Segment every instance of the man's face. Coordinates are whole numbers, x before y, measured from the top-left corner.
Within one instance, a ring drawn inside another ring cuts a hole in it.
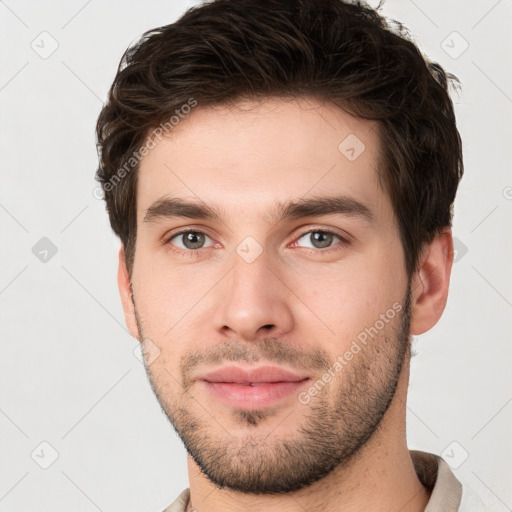
[[[349,461],[375,432],[393,397],[409,344],[408,283],[399,235],[390,200],[379,185],[377,176],[381,154],[377,124],[352,117],[335,107],[325,107],[315,101],[270,100],[263,104],[245,103],[242,109],[195,109],[167,139],[161,139],[141,163],[137,194],[137,240],[132,285],[139,339],[145,339],[147,371],[157,398],[197,465],[215,484],[250,493],[290,492],[308,485]],[[324,199],[337,197],[336,208],[289,208],[290,204]],[[164,201],[176,199],[218,212],[218,218],[209,218],[192,209]]]

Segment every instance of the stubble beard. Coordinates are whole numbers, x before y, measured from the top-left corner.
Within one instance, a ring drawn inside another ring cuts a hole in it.
[[[203,361],[220,362],[232,361],[250,363],[258,361],[285,363],[293,367],[309,366],[320,377],[333,363],[326,352],[319,349],[313,353],[304,353],[293,350],[275,338],[267,338],[251,344],[242,344],[231,340],[205,355],[205,350],[191,354],[181,363],[181,389],[168,371],[156,365],[145,365],[150,384],[163,410],[191,456],[204,475],[217,486],[249,494],[282,494],[300,490],[324,478],[337,468],[348,467],[377,430],[394,397],[404,362],[410,355],[410,339],[411,289],[409,284],[399,315],[366,344],[329,384],[305,405],[297,402],[290,414],[298,408],[304,408],[304,414],[295,431],[280,437],[271,434],[287,416],[281,418],[279,407],[255,410],[232,409],[228,421],[214,420],[206,411],[208,404],[199,404],[193,393],[193,383],[187,378],[190,369]],[[140,339],[144,339],[140,319],[137,314]],[[240,429],[227,428],[234,421]]]

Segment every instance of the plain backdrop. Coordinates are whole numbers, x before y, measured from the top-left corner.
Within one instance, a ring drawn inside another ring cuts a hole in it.
[[[170,23],[194,3],[183,1],[38,1],[8,0],[0,2],[0,69],[1,161],[0,220],[2,239],[0,254],[1,384],[0,425],[1,446],[0,511],[162,511],[188,484],[184,449],[154,397],[139,359],[138,344],[126,331],[116,282],[118,239],[112,234],[103,202],[94,196],[96,160],[94,125],[124,49],[148,29]],[[508,0],[468,2],[463,0],[387,0],[382,12],[404,23],[424,53],[460,78],[463,91],[452,93],[464,146],[465,172],[455,205],[454,231],[457,252],[447,307],[441,321],[429,332],[415,339],[407,417],[409,447],[440,454],[451,464],[457,477],[480,493],[490,511],[512,510],[511,466],[512,440],[511,330],[512,326],[512,240],[510,226],[512,203],[511,146],[512,79],[511,52],[512,2]]]

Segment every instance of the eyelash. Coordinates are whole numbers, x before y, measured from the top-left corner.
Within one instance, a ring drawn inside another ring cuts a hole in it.
[[[341,247],[334,246],[323,249],[316,249],[301,247],[308,252],[317,254],[320,253],[329,253],[332,251],[340,250],[344,247],[350,245],[350,242],[339,234],[328,229],[317,229],[311,229],[300,234],[295,240],[296,241],[300,239],[307,234],[317,232],[332,235],[340,239],[339,245],[341,245]],[[199,233],[208,236],[208,234],[200,230],[185,229],[175,233],[166,239],[164,243],[172,246],[171,240],[181,235],[191,233]],[[185,250],[173,247],[172,251],[177,254],[189,257],[195,257],[205,248]]]

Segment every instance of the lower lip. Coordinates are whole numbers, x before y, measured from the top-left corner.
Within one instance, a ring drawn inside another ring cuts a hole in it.
[[[299,381],[278,382],[252,386],[233,383],[214,382],[202,381],[211,394],[222,402],[230,406],[247,410],[263,408],[271,406],[280,400],[297,392],[309,379]]]

